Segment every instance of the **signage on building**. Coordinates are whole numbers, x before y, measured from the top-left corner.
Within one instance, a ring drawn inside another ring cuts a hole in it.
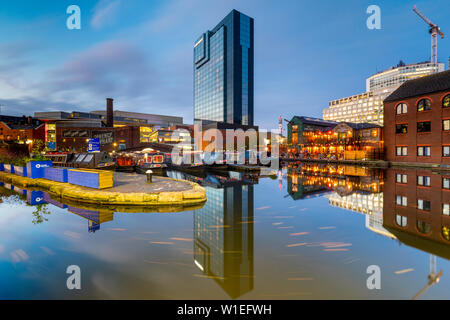
[[[63,133],[63,137],[66,138],[85,138],[89,137],[89,133],[88,130],[64,130]]]
[[[56,148],[56,142],[52,141],[48,141],[47,144],[48,149],[53,150],[57,149]]]
[[[97,138],[93,138],[95,139],[89,139],[88,146],[88,152],[99,152],[100,150],[100,146],[101,144],[99,139]]]
[[[99,139],[101,145],[112,144],[114,141],[114,132],[112,131],[93,131],[92,134],[92,138],[97,139]]]
[[[56,148],[56,125],[54,124],[45,123],[45,142],[47,143],[47,147],[52,150],[55,150]]]

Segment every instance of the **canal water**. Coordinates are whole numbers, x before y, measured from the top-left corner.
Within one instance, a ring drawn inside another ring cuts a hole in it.
[[[357,167],[296,164],[282,169],[276,177],[262,177],[234,172],[215,172],[188,174],[169,171],[168,176],[190,179],[205,186],[208,200],[203,207],[181,212],[146,212],[61,203],[40,190],[24,190],[7,184],[1,185],[0,222],[0,299],[413,299],[450,299],[450,252],[448,206],[450,199],[446,176],[429,171],[411,170],[373,170]],[[81,273],[81,290],[67,289],[67,267],[74,265],[79,266]]]

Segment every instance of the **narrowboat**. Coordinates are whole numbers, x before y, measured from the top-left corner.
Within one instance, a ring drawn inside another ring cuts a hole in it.
[[[154,150],[148,151],[144,150],[145,153],[138,158],[136,165],[136,172],[141,174],[145,174],[147,170],[152,170],[153,174],[160,175],[164,175],[167,168],[167,163],[168,161],[166,156],[164,153],[155,151]]]
[[[51,152],[46,154],[45,153],[45,157],[52,161],[54,166],[68,167],[79,168],[100,169],[105,170],[114,170],[116,165],[111,156],[106,152],[79,153],[57,152]]]
[[[115,160],[116,165],[115,170],[119,172],[127,172],[132,173],[130,172],[135,172],[136,163],[136,159],[135,158],[132,154],[128,153],[120,153],[116,155]]]
[[[189,152],[184,151],[182,155],[176,154],[168,154],[168,163],[170,168],[174,170],[188,172],[199,172],[204,171],[205,167],[202,160],[202,151],[187,151]]]

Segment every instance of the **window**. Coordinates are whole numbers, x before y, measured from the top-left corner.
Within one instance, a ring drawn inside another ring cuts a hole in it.
[[[418,220],[417,221],[417,228],[420,233],[426,234],[430,232],[431,228],[430,224],[424,221]]]
[[[450,241],[450,228],[446,226],[442,226],[442,234],[443,238],[447,240],[448,241]]]
[[[407,112],[407,105],[405,103],[401,103],[397,105],[396,110],[396,114],[406,114]]]
[[[450,157],[450,146],[443,146],[442,149],[442,156],[445,157]]]
[[[406,124],[396,124],[396,134],[402,134],[407,133],[408,129],[408,125]]]
[[[417,125],[417,132],[431,132],[431,121],[428,121],[424,122],[418,122]]]
[[[403,196],[401,196],[397,195],[396,198],[396,204],[400,206],[407,206],[407,197]]]
[[[417,176],[417,185],[420,186],[430,186],[431,182],[431,180],[430,176]]]
[[[408,152],[407,151],[407,147],[401,146],[403,147],[396,147],[396,156],[407,156]]]
[[[450,94],[449,94],[445,96],[442,102],[442,107],[445,108],[450,107]]]
[[[450,204],[445,204],[445,202],[442,206],[442,214],[445,215],[449,216],[450,214]]]
[[[421,146],[417,147],[417,156],[424,156],[429,157],[431,154],[431,150],[430,146]]]
[[[446,131],[450,130],[450,121],[448,118],[447,120],[443,120],[442,123],[442,130]]]
[[[397,213],[396,218],[396,222],[398,226],[402,227],[406,227],[407,225],[407,218],[406,216],[398,215]]]
[[[443,178],[442,181],[442,188],[445,189],[450,189],[450,178]]]
[[[430,100],[425,98],[420,100],[417,105],[417,111],[420,112],[431,110],[431,102]]]
[[[396,181],[397,183],[401,183],[406,184],[407,182],[407,174],[398,174],[397,172],[396,177]]]
[[[417,201],[417,208],[421,210],[428,211],[430,211],[431,207],[431,202],[427,200],[419,199]]]

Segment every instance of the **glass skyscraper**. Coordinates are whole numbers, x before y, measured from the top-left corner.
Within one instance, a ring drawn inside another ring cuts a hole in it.
[[[254,24],[253,19],[233,9],[212,31],[208,31],[199,37],[194,45],[194,121],[205,120],[252,126],[254,121],[253,112],[253,35]]]

